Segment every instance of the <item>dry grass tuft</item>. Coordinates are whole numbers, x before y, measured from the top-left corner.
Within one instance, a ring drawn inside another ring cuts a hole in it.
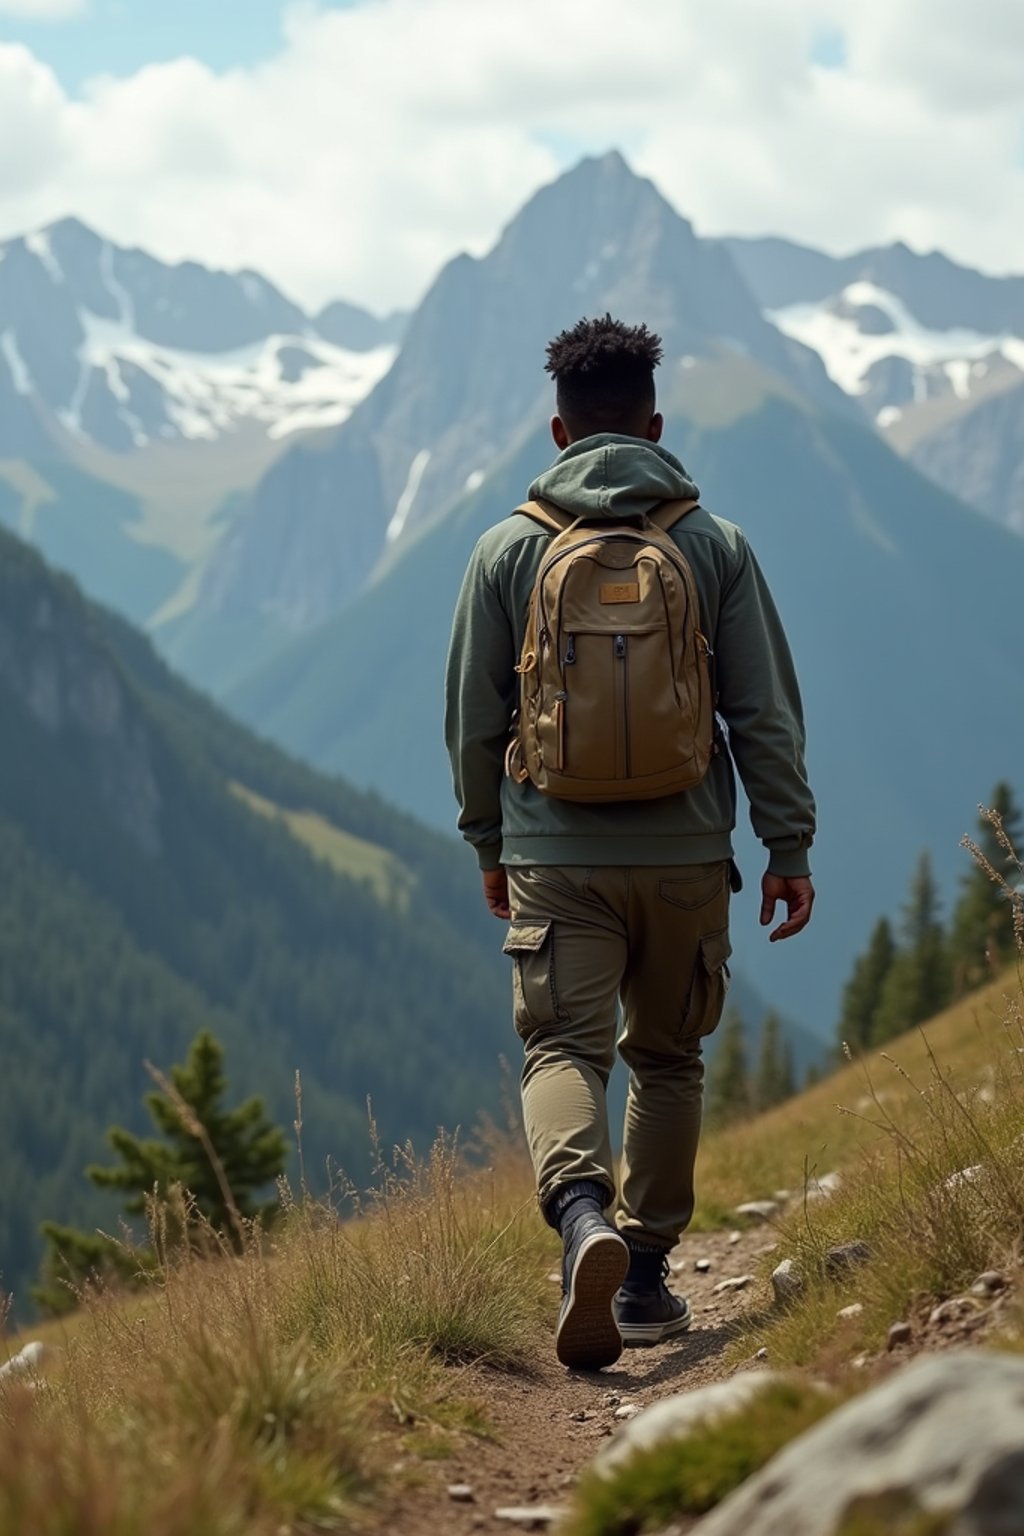
[[[383,1169],[352,1220],[341,1222],[332,1206],[283,1194],[283,1220],[271,1236],[247,1227],[242,1251],[210,1232],[203,1252],[167,1237],[182,1228],[180,1213],[154,1212],[153,1242],[162,1259],[144,1291],[127,1298],[96,1289],[58,1335],[59,1362],[38,1382],[0,1379],[0,1536],[33,1530],[43,1536],[128,1536],[230,1536],[358,1528],[367,1522],[383,1467],[394,1460],[396,1438],[413,1432],[434,1449],[453,1431],[484,1428],[456,1366],[526,1367],[547,1291],[548,1237],[536,1217],[522,1153],[509,1143],[494,1146],[490,1169],[467,1171],[453,1140],[441,1136],[425,1161],[406,1147]]]

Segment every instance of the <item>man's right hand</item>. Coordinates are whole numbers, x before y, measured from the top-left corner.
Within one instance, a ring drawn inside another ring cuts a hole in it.
[[[483,871],[482,876],[484,897],[489,910],[495,917],[506,921],[510,920],[511,915],[509,902],[507,872],[503,867],[496,870]]]
[[[760,924],[767,927],[774,919],[777,903],[784,902],[787,909],[787,919],[769,934],[770,942],[786,939],[800,932],[809,922],[815,897],[815,891],[810,877],[782,877],[766,873],[762,880],[762,904],[760,914]]]

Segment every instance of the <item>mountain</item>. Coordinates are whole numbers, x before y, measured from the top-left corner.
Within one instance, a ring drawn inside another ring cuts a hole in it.
[[[0,1267],[4,1284],[21,1293],[37,1252],[34,1234],[40,1218],[112,1222],[112,1207],[85,1185],[81,1168],[103,1154],[103,1131],[112,1119],[139,1126],[145,1057],[166,1068],[204,1024],[225,1041],[232,1091],[266,1093],[277,1119],[291,1126],[294,1074],[303,1074],[306,1167],[319,1184],[326,1157],[361,1177],[368,1157],[366,1102],[370,1097],[385,1142],[430,1139],[438,1123],[470,1125],[499,1099],[498,1057],[508,1046],[506,980],[496,933],[460,849],[370,796],[310,772],[238,727],[172,675],[137,631],[89,604],[24,545],[0,533],[0,765],[0,1046],[7,1066],[0,1088],[4,1147],[0,1170]]]
[[[1024,527],[1024,276],[992,277],[955,264],[939,252],[920,256],[901,243],[837,259],[778,238],[727,240],[732,257],[769,317],[783,332],[817,351],[833,380],[858,401],[894,445],[935,481],[1019,532]]]
[[[351,305],[323,313],[324,330],[259,274],[214,272],[192,261],[169,266],[143,252],[118,247],[70,217],[38,232],[0,244],[0,455],[32,458],[66,436],[124,454],[155,442],[213,439],[251,420],[277,438],[315,426],[336,425],[387,367],[393,355],[395,323],[382,322]]]
[[[782,380],[841,411],[850,407],[811,351],[789,341],[764,319],[722,245],[701,240],[651,183],[633,174],[619,154],[585,161],[531,198],[482,260],[460,255],[445,267],[408,323],[395,365],[332,438],[293,446],[268,472],[236,515],[205,569],[194,604],[179,623],[160,632],[168,653],[193,676],[217,667],[216,684],[223,687],[225,661],[237,677],[250,668],[248,647],[263,628],[301,634],[355,598],[398,548],[480,482],[492,463],[545,419],[550,401],[542,366],[546,341],[582,315],[610,309],[625,319],[644,319],[664,336],[673,369],[723,351],[758,359]]]
[[[806,700],[812,781],[819,799],[821,827],[813,862],[822,893],[812,932],[792,946],[766,946],[741,902],[734,938],[739,964],[757,988],[824,1037],[831,1037],[840,986],[878,911],[896,906],[917,852],[930,846],[947,880],[959,866],[958,841],[993,782],[1024,760],[1024,606],[1024,543],[938,490],[892,452],[867,426],[816,408],[747,359],[725,358],[684,368],[666,364],[662,398],[668,422],[665,444],[678,452],[701,486],[705,506],[745,527],[772,583],[794,648]],[[477,534],[515,505],[554,450],[542,427],[507,456],[444,520],[423,531],[349,610],[294,644],[227,697],[230,706],[295,751],[375,786],[439,826],[451,826],[455,812],[439,733],[443,663],[455,595]],[[741,844],[748,885],[760,878],[761,857],[746,838]]]
[[[91,605],[26,546],[0,531],[0,732],[11,749],[0,755],[0,1047],[7,1069],[0,1079],[0,1285],[22,1299],[38,1258],[37,1227],[44,1217],[115,1230],[116,1206],[84,1181],[83,1167],[104,1157],[103,1132],[113,1120],[143,1130],[144,1060],[167,1068],[205,1026],[224,1041],[232,1094],[263,1093],[279,1123],[293,1125],[295,1072],[301,1073],[304,1162],[310,1183],[322,1187],[328,1162],[360,1180],[369,1168],[368,1101],[385,1149],[410,1138],[423,1147],[441,1124],[469,1129],[503,1097],[500,1059],[515,1047],[500,931],[484,908],[475,871],[461,848],[370,795],[311,771],[247,732],[172,674],[143,636],[116,616]],[[760,999],[740,977],[737,994],[752,1028],[766,1012]],[[791,1031],[798,1062],[809,1060],[815,1043]]]

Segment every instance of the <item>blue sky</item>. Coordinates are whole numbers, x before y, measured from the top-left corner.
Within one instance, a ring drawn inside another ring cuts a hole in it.
[[[0,14],[0,40],[22,43],[54,70],[69,93],[77,94],[83,82],[99,74],[129,75],[148,63],[169,61],[185,55],[197,57],[219,72],[230,67],[247,67],[273,57],[283,47],[283,0],[88,0],[77,13],[62,19],[31,21]],[[319,10],[344,9],[358,0],[320,0]]]

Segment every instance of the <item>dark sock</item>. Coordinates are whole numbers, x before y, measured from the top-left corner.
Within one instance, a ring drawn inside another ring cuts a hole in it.
[[[586,1213],[602,1215],[609,1198],[607,1189],[596,1181],[581,1180],[561,1186],[545,1205],[545,1216],[549,1223],[557,1229],[564,1240],[571,1228],[581,1216]]]
[[[663,1282],[667,1250],[663,1247],[639,1242],[626,1234],[626,1240],[629,1251],[629,1268],[624,1284],[638,1291],[657,1291]]]

